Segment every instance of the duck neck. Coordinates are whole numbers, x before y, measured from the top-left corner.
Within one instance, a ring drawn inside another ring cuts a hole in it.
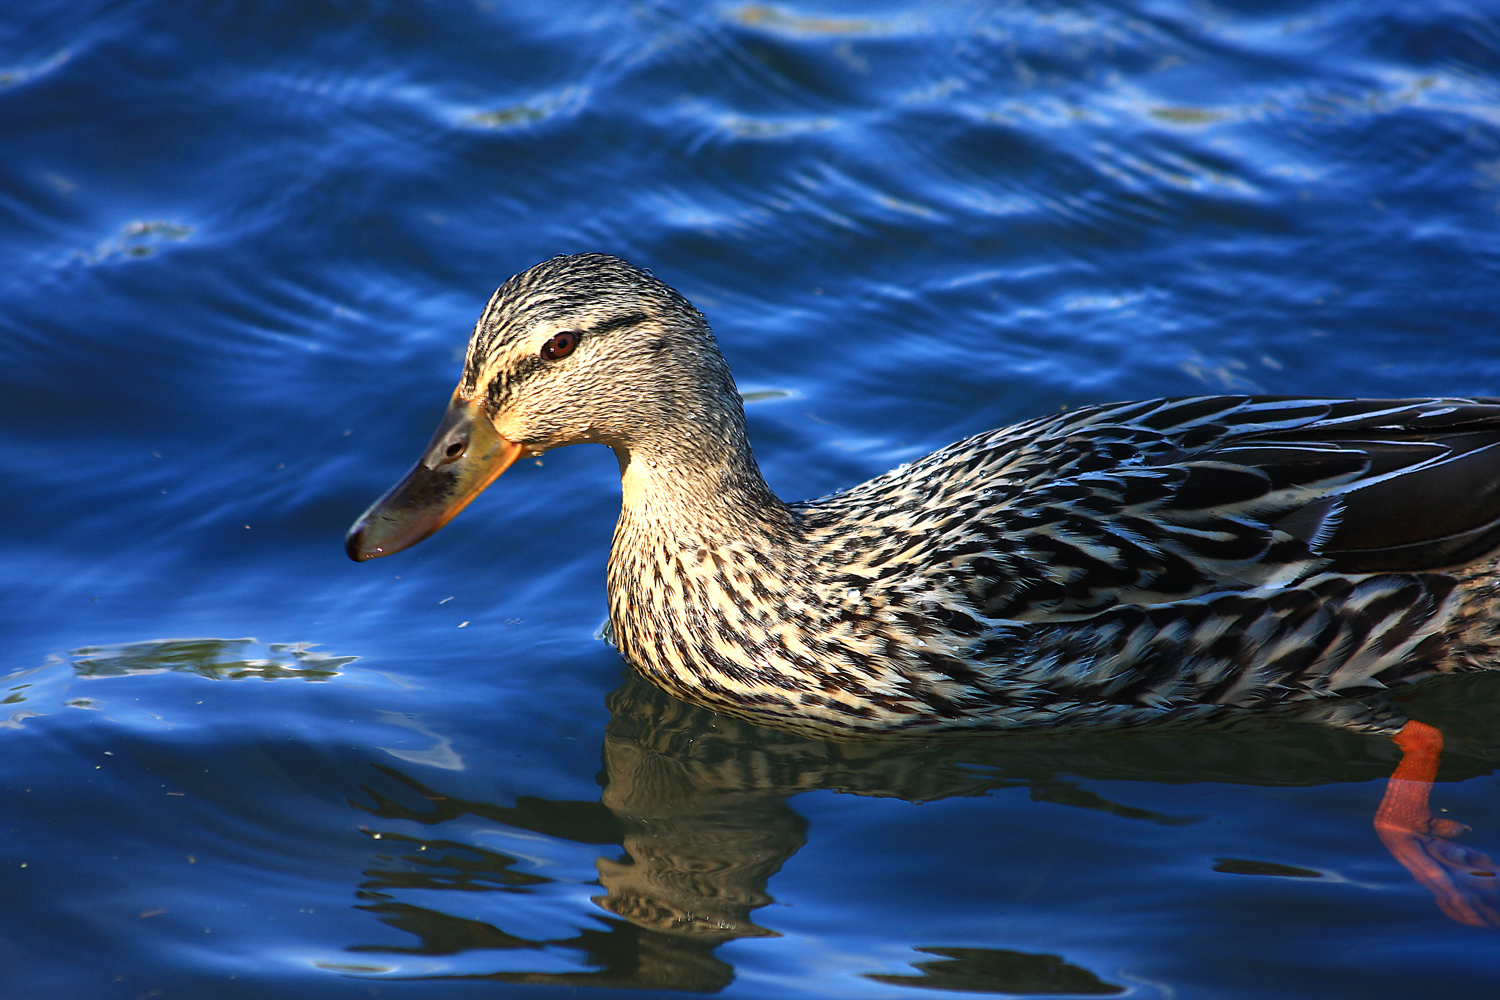
[[[671,434],[654,435],[614,449],[621,469],[622,511],[615,544],[653,542],[653,549],[711,546],[731,541],[786,541],[795,525],[788,507],[769,489],[752,454],[741,416],[699,409],[674,424]]]

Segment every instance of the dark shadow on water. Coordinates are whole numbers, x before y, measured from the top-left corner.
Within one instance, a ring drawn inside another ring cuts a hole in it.
[[[477,979],[519,983],[715,992],[733,981],[734,970],[713,952],[734,939],[775,935],[752,919],[753,911],[773,901],[767,883],[807,841],[808,823],[786,801],[802,791],[825,790],[922,802],[1026,787],[1033,798],[1164,826],[1191,824],[1197,816],[1164,814],[1102,797],[1067,777],[1176,783],[1207,782],[1283,786],[1374,780],[1388,775],[1397,753],[1386,741],[1323,727],[1270,725],[1241,732],[991,738],[944,746],[901,743],[836,744],[782,734],[691,708],[632,676],[608,698],[611,715],[603,746],[602,794],[598,802],[560,802],[524,797],[511,807],[451,797],[393,768],[374,764],[386,779],[363,787],[367,800],[353,803],[376,822],[365,831],[393,847],[385,869],[367,871],[359,907],[417,940],[411,946],[356,945],[353,952],[431,956],[561,949],[591,971],[462,973],[398,978]],[[379,830],[377,821],[412,821],[434,827],[467,815],[581,844],[622,846],[623,855],[597,859],[601,927],[563,938],[527,938],[490,924],[400,902],[391,892],[411,888],[524,894],[549,880],[515,871],[516,857],[444,839],[426,840]],[[1016,995],[1111,995],[1125,991],[1060,956],[925,944],[916,950],[938,957],[915,964],[918,975],[868,975],[878,982],[919,988]],[[1448,725],[1457,736],[1443,774],[1449,780],[1488,772],[1500,751],[1462,736],[1493,731],[1495,693],[1470,699],[1471,678],[1432,687],[1423,697],[1436,711],[1480,728]],[[1224,858],[1216,870],[1234,874],[1310,878],[1322,873],[1256,860]]]
[[[940,960],[914,963],[922,975],[895,975],[869,974],[867,978],[883,983],[936,990],[1021,995],[1068,995],[1111,996],[1125,992],[1126,987],[1104,982],[1087,970],[1068,964],[1057,956],[996,949],[970,948],[918,948],[920,952],[940,956]]]

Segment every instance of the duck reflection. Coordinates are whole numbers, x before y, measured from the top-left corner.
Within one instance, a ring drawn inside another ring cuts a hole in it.
[[[773,901],[767,883],[807,839],[808,823],[786,803],[790,796],[811,790],[831,790],[920,802],[1026,786],[1034,799],[1107,812],[1166,827],[1191,823],[1199,817],[1159,813],[1108,800],[1061,776],[1069,773],[1104,779],[1287,785],[1369,780],[1390,772],[1383,742],[1323,727],[1289,727],[1237,734],[1178,734],[1174,736],[1010,738],[913,748],[909,743],[831,743],[792,736],[720,717],[677,701],[632,676],[610,696],[599,802],[562,802],[523,798],[510,807],[447,796],[392,767],[376,766],[401,788],[366,786],[367,802],[357,804],[375,820],[411,820],[433,827],[468,815],[582,844],[622,846],[624,855],[597,858],[601,927],[562,938],[523,938],[491,924],[396,901],[392,892],[412,888],[525,893],[550,880],[516,870],[517,858],[472,845],[366,829],[394,849],[361,887],[362,908],[418,940],[411,947],[356,946],[353,951],[434,956],[474,952],[560,949],[576,953],[590,971],[449,973],[438,978],[479,978],[508,982],[713,992],[731,983],[734,969],[713,954],[725,941],[775,935],[755,922],[753,912]],[[931,945],[913,975],[870,975],[882,983],[935,989],[1016,994],[1116,994],[1125,989],[1055,955]],[[1314,878],[1321,873],[1250,860],[1222,859],[1219,871]],[[1483,761],[1459,753],[1446,766],[1484,772]]]

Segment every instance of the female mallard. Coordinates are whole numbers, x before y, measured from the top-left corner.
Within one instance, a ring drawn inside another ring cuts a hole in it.
[[[1500,540],[1500,399],[1374,400],[1236,396],[1167,399],[1089,407],[974,436],[859,486],[821,499],[787,505],[769,491],[750,452],[740,396],[703,315],[653,276],[609,255],[555,257],[504,283],[479,319],[450,408],[418,464],[350,530],[346,551],[360,561],[402,550],[438,530],[521,455],[585,441],[610,445],[621,466],[623,501],[609,562],[610,622],[617,647],[648,679],[685,701],[779,729],[819,737],[1209,721],[1256,709],[1396,735],[1420,793],[1385,805],[1425,813],[1425,787],[1442,741],[1433,728],[1405,721],[1377,694],[1393,684],[1500,664],[1500,589],[1493,556]],[[1420,816],[1390,821],[1415,837]]]

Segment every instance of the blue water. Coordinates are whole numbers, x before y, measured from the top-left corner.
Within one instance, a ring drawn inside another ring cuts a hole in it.
[[[951,748],[829,746],[716,719],[643,687],[595,633],[604,616],[603,566],[618,499],[615,461],[599,448],[571,448],[516,467],[442,533],[408,553],[362,566],[343,557],[343,530],[418,455],[456,379],[468,329],[500,280],[554,253],[599,249],[651,268],[707,312],[747,395],[756,451],[774,488],[793,499],[845,487],[968,433],[1086,402],[1223,390],[1385,396],[1500,392],[1500,4],[1380,0],[1268,3],[626,3],[9,0],[0,21],[0,670],[0,987],[23,998],[554,997],[601,985],[645,997],[682,989],[748,998],[1051,994],[1179,998],[1491,996],[1500,980],[1497,938],[1450,922],[1376,840],[1369,822],[1397,753],[1388,741],[1307,727],[1216,733],[993,739]],[[1404,708],[1449,734],[1434,806],[1473,828],[1462,843],[1500,854],[1500,677],[1427,688]]]

